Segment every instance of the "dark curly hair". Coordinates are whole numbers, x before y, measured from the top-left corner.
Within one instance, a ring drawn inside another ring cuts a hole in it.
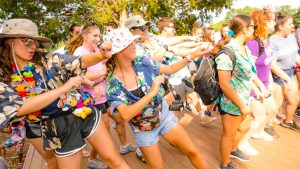
[[[0,39],[0,78],[4,83],[9,84],[11,83],[12,67],[13,63],[14,63],[11,47],[9,43],[8,42],[9,39]],[[33,57],[33,61],[38,65],[42,66],[42,61],[41,61],[43,56],[42,52],[35,52],[35,53]]]

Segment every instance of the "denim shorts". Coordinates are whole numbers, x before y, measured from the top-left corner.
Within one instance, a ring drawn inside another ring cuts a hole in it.
[[[160,126],[156,128],[151,131],[138,131],[134,130],[134,128],[132,125],[133,131],[133,133],[136,140],[138,146],[141,147],[149,146],[153,145],[159,141],[159,135],[163,135],[167,133],[173,129],[176,125],[178,121],[177,117],[170,111],[166,101],[164,99],[162,102],[162,109],[159,115],[160,117],[161,122]]]
[[[290,80],[294,80],[296,72],[295,73],[295,69],[285,69],[287,70],[282,70],[292,79]],[[274,82],[280,85],[284,85],[285,81],[277,76],[273,74],[273,78]]]

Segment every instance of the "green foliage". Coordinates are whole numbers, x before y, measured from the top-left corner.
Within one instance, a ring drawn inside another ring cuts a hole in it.
[[[127,15],[141,14],[148,20],[156,24],[159,18],[166,16],[174,18],[178,34],[189,34],[193,24],[196,20],[203,23],[211,20],[214,13],[215,14],[219,14],[223,8],[229,8],[232,4],[233,0],[150,0],[29,0],[15,0],[11,1],[7,0],[0,0],[0,23],[7,19],[14,18],[28,18],[37,24],[41,34],[50,38],[56,43],[67,39],[68,35],[68,27],[73,23],[84,24],[90,21],[94,21],[101,25],[103,25],[109,21],[123,22]]]
[[[233,18],[236,15],[240,14],[251,15],[251,14],[253,11],[258,9],[258,8],[246,6],[247,7],[235,9],[234,8],[227,12],[225,19],[216,23],[211,23],[213,24],[209,25],[218,31],[220,31],[221,27],[222,27],[223,23],[228,23],[232,17]],[[294,24],[300,26],[300,6],[298,9],[292,8],[288,5],[283,5],[285,6],[280,6],[274,9],[275,13],[280,12],[283,14],[287,15],[292,17],[294,21]]]
[[[293,16],[294,24],[299,27],[297,28],[300,28],[300,6],[297,10],[297,11]]]

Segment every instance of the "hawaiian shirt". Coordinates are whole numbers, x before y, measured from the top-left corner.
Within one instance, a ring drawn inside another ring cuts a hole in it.
[[[18,95],[14,88],[4,83],[0,82],[0,129],[7,127],[7,126],[11,120],[12,121],[17,113],[19,108],[21,107],[23,103],[23,99]]]
[[[132,127],[133,131],[148,131],[152,130],[160,125],[160,119],[159,114],[160,108],[160,104],[164,95],[164,89],[160,85],[158,94],[153,98],[139,114],[130,120],[130,123]],[[152,59],[145,56],[137,56],[137,58],[131,63],[137,76],[137,80],[138,86],[142,88],[145,95],[150,91],[152,84],[154,78],[159,74],[160,68],[160,63]],[[119,105],[123,104],[130,105],[136,103],[140,98],[132,94],[129,90],[125,88],[123,84],[118,78],[111,74],[108,81],[107,86],[106,93],[108,102],[114,111]]]
[[[252,79],[253,73],[256,73],[255,67],[251,61],[251,57],[252,57],[250,50],[245,45],[247,56],[244,56],[237,46],[238,46],[233,38],[225,47],[227,47],[233,50],[235,54],[236,60],[236,64],[233,70],[233,64],[229,56],[225,54],[220,54],[216,59],[217,69],[220,70],[224,70],[233,71],[232,76],[231,79],[230,83],[233,87],[242,101],[247,105],[249,106],[250,102],[250,94],[252,87]],[[220,106],[222,110],[222,111],[235,115],[240,115],[241,113],[239,107],[235,104],[228,98],[224,95],[220,98]]]
[[[79,75],[85,71],[81,69],[81,56],[62,55],[57,53],[54,54],[50,53],[38,53],[41,55],[43,64],[43,71],[38,71],[39,74],[44,77],[48,90],[52,90],[65,84],[71,77]],[[0,83],[0,120],[1,125],[5,125],[5,121],[9,120],[14,117],[18,110],[22,105],[22,98],[20,98],[14,89],[3,83]],[[52,149],[61,148],[60,139],[54,136],[49,137],[49,133],[56,133],[56,127],[54,119],[52,118],[50,126],[42,122],[41,126],[43,142],[46,149]],[[42,114],[45,113],[50,116],[63,111],[63,109],[67,103],[66,95],[62,95],[61,97],[42,110]],[[47,90],[43,90],[44,93]],[[49,145],[49,147],[45,146],[45,145]]]

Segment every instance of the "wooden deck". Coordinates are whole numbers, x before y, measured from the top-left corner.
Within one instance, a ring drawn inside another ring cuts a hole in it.
[[[300,133],[275,125],[281,137],[271,142],[251,139],[251,144],[260,151],[259,156],[251,157],[251,161],[247,162],[243,162],[232,160],[235,166],[240,169],[300,169]],[[195,144],[201,152],[206,164],[207,169],[218,169],[220,164],[219,143],[222,127],[220,118],[210,127],[203,127],[199,124],[199,120],[197,116],[191,115],[192,121],[185,127],[190,136]],[[166,140],[160,139],[160,146],[165,165],[165,169],[191,169],[193,167],[187,158],[180,152],[165,141]],[[30,146],[24,163],[23,169],[44,169],[44,161],[38,153],[32,146]],[[136,158],[134,153],[130,153],[123,156],[132,169],[146,169],[146,165],[142,163]],[[119,141],[116,133],[114,129],[111,129],[111,134],[116,145],[119,145]],[[130,142],[135,142],[128,126],[127,137]],[[83,159],[82,169],[87,169],[86,164],[87,159]],[[296,122],[300,123],[300,118],[296,118]],[[183,112],[178,115],[181,117]]]

